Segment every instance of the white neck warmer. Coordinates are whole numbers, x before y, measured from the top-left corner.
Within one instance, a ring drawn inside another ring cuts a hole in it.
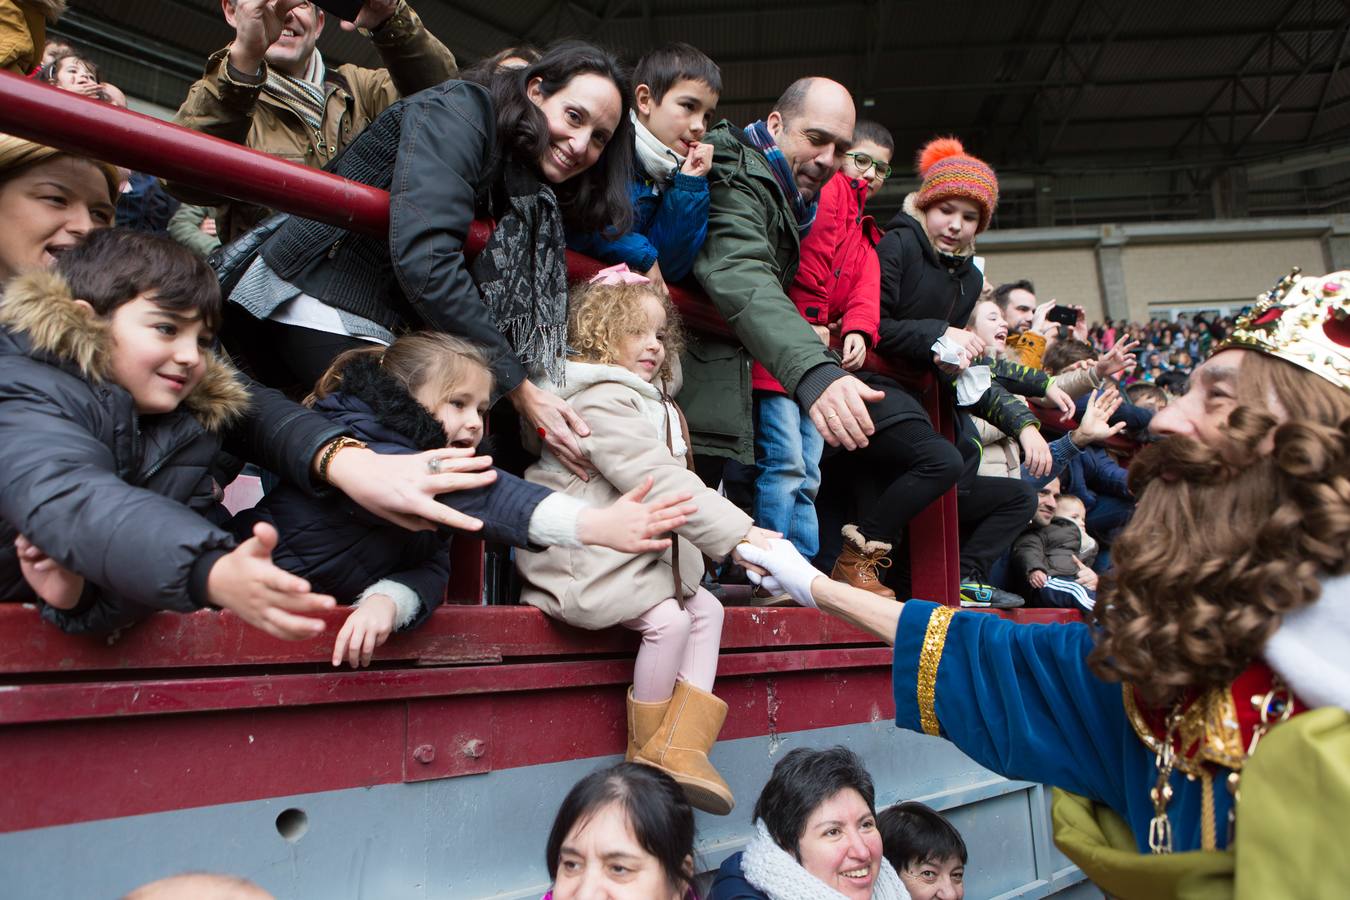
[[[639,166],[648,177],[661,184],[669,184],[685,161],[685,157],[672,150],[658,139],[642,124],[634,110],[630,110],[630,117],[635,129],[635,147]]]
[[[764,823],[756,821],[756,836],[748,845],[742,856],[742,874],[751,885],[767,894],[770,900],[847,900],[844,896],[808,873],[793,856],[774,842]],[[890,862],[883,857],[872,891],[871,900],[909,900],[910,896]]]
[[[1295,695],[1314,708],[1328,706],[1350,710],[1350,574],[1323,579],[1322,596],[1311,605],[1285,616],[1279,629],[1267,642],[1263,654],[1270,667],[1283,678]]]

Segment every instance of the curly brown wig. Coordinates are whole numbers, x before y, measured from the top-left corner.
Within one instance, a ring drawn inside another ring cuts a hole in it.
[[[1113,545],[1114,572],[1104,580],[1094,615],[1101,634],[1088,662],[1101,678],[1129,682],[1148,703],[1165,708],[1188,692],[1228,685],[1257,657],[1286,614],[1315,602],[1321,594],[1320,577],[1350,571],[1350,393],[1281,360],[1246,351],[1237,375],[1238,406],[1228,420],[1226,445],[1216,448],[1182,436],[1169,437],[1138,454],[1130,470],[1130,485],[1139,500],[1131,521]]]
[[[616,364],[620,343],[624,337],[644,331],[649,323],[641,301],[650,295],[660,302],[666,313],[666,324],[663,341],[666,353],[660,372],[662,379],[668,381],[672,378],[673,359],[683,350],[683,334],[681,320],[669,297],[649,284],[583,284],[573,289],[568,303],[568,345],[579,361]]]

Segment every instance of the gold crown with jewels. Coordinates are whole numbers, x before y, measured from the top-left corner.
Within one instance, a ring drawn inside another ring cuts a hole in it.
[[[1341,388],[1350,391],[1350,271],[1341,271],[1322,276],[1302,276],[1296,267],[1269,291],[1259,297],[1252,309],[1237,320],[1234,331],[1214,350],[1237,348],[1254,350],[1282,359],[1320,376]]]

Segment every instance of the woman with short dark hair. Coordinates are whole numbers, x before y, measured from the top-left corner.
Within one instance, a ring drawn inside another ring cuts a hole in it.
[[[897,804],[881,811],[877,818],[886,857],[896,869],[914,900],[963,900],[965,868],[968,855],[965,843],[959,832],[943,815],[916,800]]]
[[[726,859],[714,881],[709,900],[837,900],[842,897],[858,900],[893,900],[910,897],[898,875],[884,855],[876,818],[874,785],[859,756],[842,746],[821,750],[797,748],[778,761],[753,810],[757,833],[745,850]]]
[[[575,900],[599,896],[617,900],[692,900],[693,850],[695,831],[693,813],[682,788],[669,776],[654,767],[625,762],[591,773],[576,784],[563,801],[549,835],[546,852],[548,870],[554,886],[544,900]]]
[[[588,44],[572,41],[556,44],[528,67],[491,72],[484,84],[450,80],[394,103],[345,149],[332,168],[337,175],[390,191],[388,235],[374,236],[307,219],[291,218],[272,235],[233,291],[227,341],[243,350],[261,380],[303,396],[339,352],[375,343],[388,344],[401,331],[429,328],[464,337],[488,350],[496,382],[528,424],[572,470],[585,474],[578,439],[589,431],[565,401],[531,383],[530,376],[560,378],[565,352],[567,287],[564,229],[627,228],[631,213],[627,191],[632,154],[608,152],[608,145],[631,146],[627,78],[613,55]],[[482,251],[471,262],[464,252],[474,220],[497,222]]]

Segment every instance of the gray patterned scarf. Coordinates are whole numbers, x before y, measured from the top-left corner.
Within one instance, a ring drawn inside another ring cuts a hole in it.
[[[471,264],[470,272],[494,321],[528,372],[545,374],[552,383],[563,385],[567,323],[567,285],[564,224],[554,191],[517,162],[506,163],[502,177],[507,205],[484,249]]]

